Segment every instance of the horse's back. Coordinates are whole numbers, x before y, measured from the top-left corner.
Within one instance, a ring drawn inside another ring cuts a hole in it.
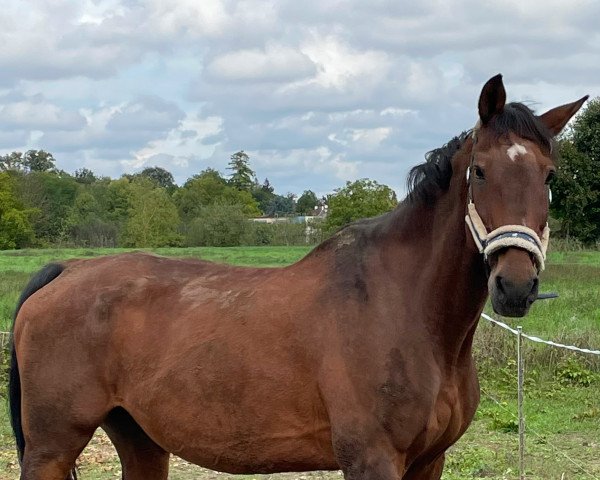
[[[196,304],[200,301],[210,302],[216,295],[218,291],[229,292],[248,285],[244,280],[254,284],[273,275],[275,269],[265,269],[236,267],[193,259],[176,259],[141,253],[130,253],[82,260],[69,260],[62,264],[63,270],[60,276],[28,298],[20,310],[17,325],[29,318],[40,315],[47,318],[51,328],[66,327],[58,323],[72,319],[74,327],[89,319],[90,312],[96,310],[105,311],[119,305],[126,309],[135,306],[143,307],[169,297],[176,303],[185,303],[186,298],[196,297]],[[52,319],[51,311],[60,316]],[[206,290],[211,290],[213,295],[206,295]],[[63,320],[63,310],[68,313]],[[118,313],[112,309],[111,314]],[[173,306],[171,301],[169,309]]]

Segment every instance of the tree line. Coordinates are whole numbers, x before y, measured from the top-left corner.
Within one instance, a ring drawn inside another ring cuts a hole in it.
[[[31,150],[0,156],[0,249],[54,246],[127,247],[267,245],[287,245],[319,242],[343,225],[357,219],[377,215],[390,210],[398,203],[392,188],[366,178],[350,183],[321,199],[311,190],[306,190],[297,198],[294,194],[278,195],[267,178],[261,184],[250,165],[250,159],[243,150],[231,155],[227,176],[209,168],[193,176],[180,186],[176,185],[172,174],[161,167],[149,167],[136,174],[126,174],[119,178],[100,177],[84,167],[71,174],[56,168],[53,155],[43,150]],[[559,140],[557,173],[551,184],[553,195],[551,210],[553,234],[570,238],[587,245],[600,243],[600,97],[588,103],[565,134]],[[269,224],[248,221],[253,217],[289,217],[314,214],[315,208],[327,204],[329,209],[326,219],[311,224],[288,222]]]
[[[600,96],[588,103],[567,131],[559,141],[559,158],[556,176],[551,184],[553,199],[551,206],[552,215],[559,221],[559,228],[558,233],[563,237],[575,239],[585,245],[600,244]]]
[[[176,185],[172,174],[161,167],[146,168],[137,174],[126,174],[118,179],[97,176],[93,171],[83,168],[70,173],[57,169],[52,154],[41,150],[31,150],[24,153],[14,152],[0,157],[0,249],[54,246],[129,247],[269,245],[317,243],[344,223],[391,209],[397,204],[394,192],[388,187],[366,179],[350,182],[336,193],[336,199],[319,197],[311,190],[305,190],[299,198],[292,194],[278,195],[267,178],[259,184],[247,153],[240,151],[231,156],[226,177],[216,170],[209,168],[191,177],[181,186]],[[322,220],[307,224],[300,221],[269,224],[248,221],[254,217],[283,217],[310,216],[327,203],[333,205],[333,214]]]

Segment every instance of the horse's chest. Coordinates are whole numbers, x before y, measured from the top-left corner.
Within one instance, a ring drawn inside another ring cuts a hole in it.
[[[415,458],[433,451],[439,452],[444,450],[454,443],[464,432],[472,419],[478,402],[476,379],[467,378],[463,379],[444,379],[436,391],[405,392],[404,398],[400,398],[400,392],[386,392],[385,408],[379,408],[379,419],[384,429],[390,433],[398,450],[408,452]]]
[[[430,414],[428,420],[424,434],[424,443],[429,446],[432,446],[439,442],[447,441],[453,443],[464,428],[465,423],[471,422],[469,417],[467,420],[468,412],[464,405],[468,400],[460,396],[457,388],[453,386],[443,390],[438,397]]]
[[[436,454],[445,450],[459,439],[465,431],[472,420],[478,403],[477,385],[471,381],[465,382],[454,382],[442,386],[433,403],[422,430],[415,439],[411,449],[416,457],[432,453]]]

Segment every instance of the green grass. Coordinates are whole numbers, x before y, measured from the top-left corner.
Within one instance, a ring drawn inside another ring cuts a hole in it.
[[[570,264],[600,266],[600,252],[594,250],[592,251],[568,251],[564,252],[556,251],[550,251],[548,255],[548,264]]]
[[[526,461],[529,479],[557,479],[572,480],[600,478],[600,446],[597,438],[600,428],[600,358],[582,355],[525,342],[526,380],[525,408],[528,432]],[[481,479],[496,480],[517,478],[518,437],[515,431],[516,397],[515,338],[503,330],[482,321],[476,335],[475,348],[482,386],[482,401],[475,420],[466,434],[449,452],[443,480]],[[600,252],[551,252],[541,282],[541,291],[557,291],[559,299],[536,302],[529,316],[523,319],[505,319],[512,326],[522,325],[525,332],[572,344],[600,349]],[[20,291],[32,273],[50,261],[117,253],[126,249],[63,249],[55,250],[0,251],[0,329],[6,330]],[[234,248],[217,248],[157,249],[152,251],[163,255],[186,256],[242,265],[259,266],[284,266],[301,258],[311,249],[307,247],[238,247]],[[102,436],[97,436],[84,453],[82,464],[82,479],[115,478],[120,468],[113,449]],[[17,479],[18,475],[4,400],[0,402],[0,479]],[[176,480],[235,478],[195,467],[173,458],[171,477]],[[325,473],[238,477],[280,480],[295,478],[339,479],[339,472]]]
[[[86,258],[104,255],[109,255],[133,251],[147,251],[167,256],[188,257],[200,258],[211,261],[251,266],[285,266],[301,258],[309,252],[312,247],[304,246],[294,246],[290,247],[207,247],[177,248],[135,249],[116,248],[88,249],[84,248],[70,249],[33,249],[0,251],[0,273],[14,271],[33,272],[50,262],[74,258]]]
[[[600,381],[596,373],[585,386],[575,381],[538,381],[530,377],[525,386],[524,408],[526,423],[526,467],[528,479],[560,479],[563,472],[568,479],[598,478],[600,474],[600,446],[597,442],[598,428],[600,421],[600,400],[596,394]],[[517,408],[516,369],[513,361],[510,366],[498,374],[486,370],[481,376],[482,400],[472,427],[453,449],[450,456],[450,467],[444,478],[451,480],[462,478],[516,478],[516,468],[518,464]]]

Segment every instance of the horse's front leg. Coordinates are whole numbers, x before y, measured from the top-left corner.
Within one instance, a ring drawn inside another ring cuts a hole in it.
[[[383,433],[380,438],[369,436],[368,439],[353,434],[347,435],[338,435],[334,437],[333,445],[336,458],[344,475],[345,480],[402,480],[405,469],[405,456],[394,449]]]
[[[441,454],[432,461],[428,463],[424,464],[417,463],[409,468],[403,480],[439,480],[442,475],[445,459],[445,454]]]

